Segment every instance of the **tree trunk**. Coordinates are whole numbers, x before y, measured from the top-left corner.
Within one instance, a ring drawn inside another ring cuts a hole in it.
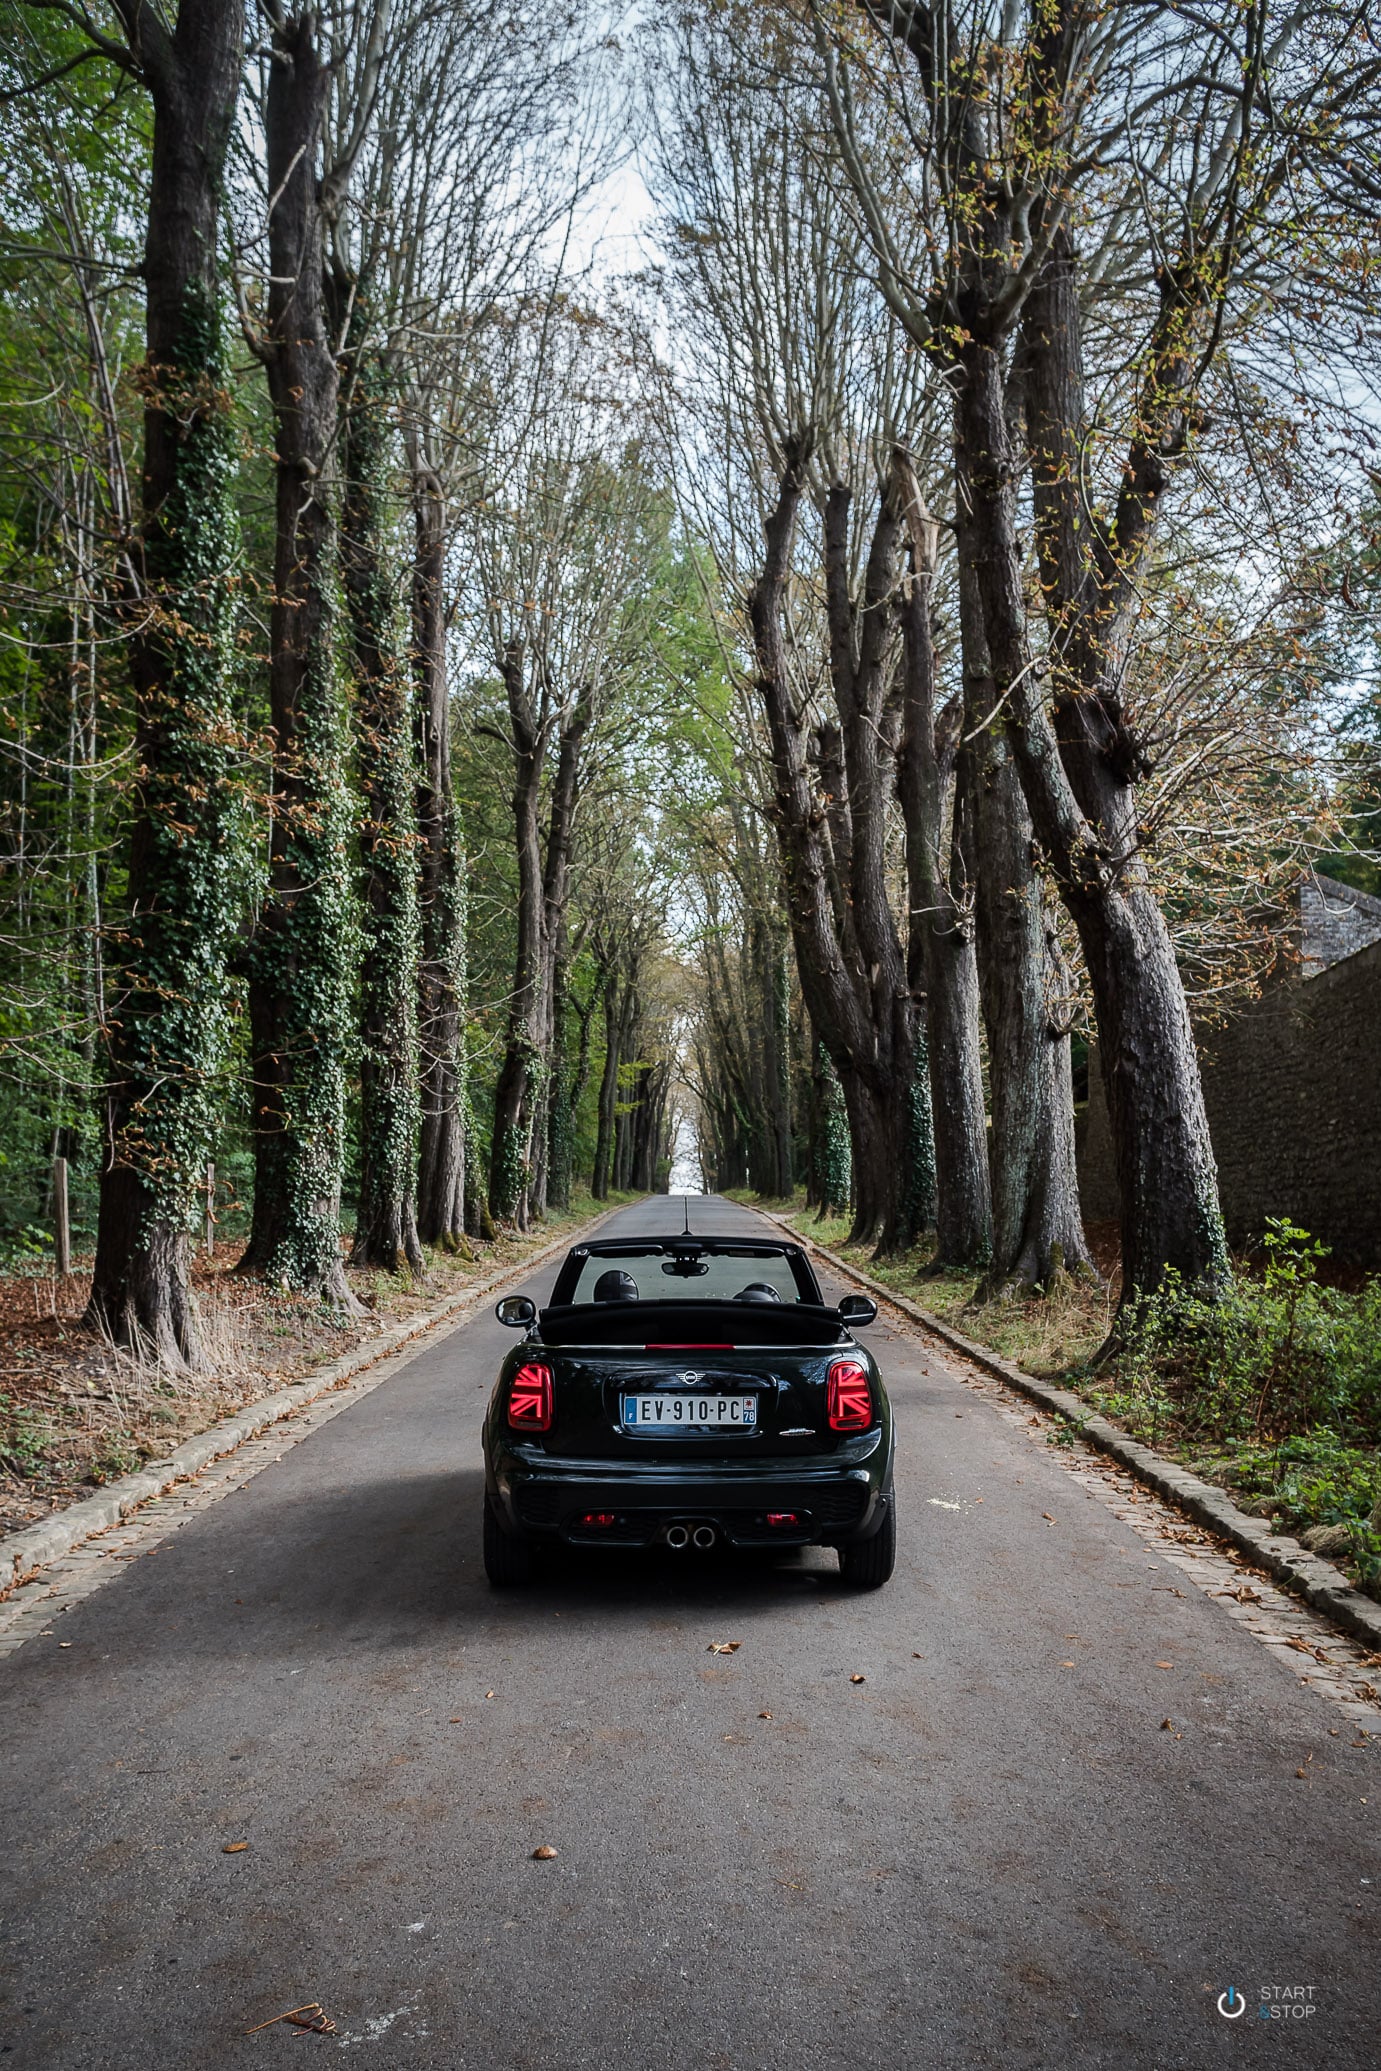
[[[396,610],[385,556],[391,454],[387,371],[379,354],[363,342],[369,313],[365,285],[351,282],[348,303],[352,343],[344,420],[344,488],[341,555],[343,586],[351,625],[355,683],[356,758],[363,807],[359,841],[364,880],[360,1006],[361,1080],[361,1172],[352,1264],[395,1273],[424,1266],[416,1219],[416,1159],[419,1116],[417,1032],[418,936],[416,798],[411,677],[397,637]]]
[[[1078,302],[1069,234],[1061,233],[1029,302],[1023,336],[1023,373],[1032,450],[1037,545],[1051,633],[1055,723],[1026,683],[1014,701],[1013,736],[1033,817],[1079,934],[1092,986],[1120,1196],[1124,1307],[1153,1292],[1169,1267],[1190,1285],[1211,1289],[1227,1282],[1229,1265],[1193,1031],[1168,928],[1148,880],[1136,807],[1136,782],[1147,772],[1144,752],[1122,712],[1121,689],[1139,610],[1138,582],[1173,457],[1184,446],[1186,403],[1196,357],[1173,270],[1161,275],[1163,302],[1112,524],[1089,509],[1073,454],[1081,446],[1085,415]],[[993,584],[996,613],[1007,607],[1006,591]]]
[[[349,862],[350,808],[344,773],[344,727],[334,648],[335,543],[326,476],[336,432],[338,376],[323,309],[323,231],[317,175],[321,125],[331,75],[316,46],[316,17],[308,12],[275,25],[266,112],[267,181],[275,200],[269,222],[270,289],[265,353],[277,448],[274,591],[270,622],[269,692],[274,741],[270,881],[252,950],[250,997],[255,1139],[255,1194],[251,1237],[240,1267],[276,1283],[321,1293],[354,1310],[340,1252],[339,1204],[344,1141],[344,1069],[350,1038],[352,904]]]
[[[466,910],[461,834],[451,767],[449,690],[446,673],[445,558],[445,505],[438,477],[420,466],[413,469],[415,540],[412,607],[416,680],[415,701],[420,946],[418,996],[420,1132],[417,1192],[417,1228],[422,1241],[450,1250],[463,1248],[466,1236],[466,1062],[463,1027],[466,986]]]
[[[230,789],[234,745],[229,694],[235,605],[236,538],[230,490],[235,450],[219,316],[219,203],[241,74],[244,20],[241,0],[180,0],[174,29],[154,8],[133,1],[121,10],[153,107],[153,146],[144,266],[146,333],[142,518],[130,653],[135,705],[134,769],[137,773],[127,883],[130,919],[109,984],[109,1075],[95,1265],[85,1324],[173,1369],[200,1364],[201,1351],[189,1281],[189,1230],[217,1122],[216,1083],[228,1036],[228,958],[235,924]]]
[[[925,993],[929,1080],[935,1139],[937,1267],[988,1265],[992,1255],[992,1218],[986,1122],[979,1045],[979,991],[967,839],[972,805],[973,757],[960,743],[961,713],[937,716],[930,604],[936,545],[933,525],[922,513],[916,481],[908,459],[901,460],[912,535],[912,580],[903,601],[903,733],[899,762],[899,792],[906,834],[909,917],[907,957],[910,989]],[[947,862],[943,857],[946,787],[958,763]]]
[[[599,1096],[597,1138],[591,1191],[594,1198],[602,1200],[609,1194],[611,1161],[613,1155],[619,1066],[619,1034],[621,1023],[618,982],[611,968],[604,986],[605,1053]]]
[[[1001,557],[1015,548],[1010,471],[998,472],[990,413],[978,407],[979,387],[967,379],[956,385],[956,412],[961,614],[964,675],[964,731],[974,749],[973,803],[978,965],[989,1058],[993,1240],[992,1287],[1045,1284],[1057,1268],[1093,1270],[1079,1210],[1067,1038],[1051,997],[1048,921],[1034,855],[1033,832],[1017,762],[1001,719],[1003,688],[1011,679],[992,658],[993,593],[1002,583],[1019,591],[1019,560],[1002,570]],[[1024,623],[1019,614],[1004,634],[1025,657]],[[998,439],[1005,438],[1000,385],[996,391]]]
[[[514,746],[515,774],[512,801],[518,874],[517,927],[514,981],[506,1046],[495,1089],[488,1204],[494,1217],[526,1229],[533,1098],[542,1051],[543,1025],[542,861],[539,816],[540,789],[546,742],[532,705],[522,650],[514,647],[505,655],[503,668]]]
[[[809,772],[802,722],[780,621],[806,461],[805,446],[788,455],[776,507],[767,520],[764,566],[748,603],[758,666],[757,689],[767,721],[775,786],[772,816],[781,846],[797,968],[806,1007],[838,1070],[853,1138],[854,1217],[851,1242],[876,1242],[879,1253],[907,1248],[931,1208],[933,1193],[928,1088],[916,1081],[920,1050],[915,1012],[885,887],[886,806],[896,746],[884,693],[901,509],[890,485],[876,521],[861,604],[851,601],[847,564],[849,491],[835,488],[825,500],[825,546],[832,684],[840,715],[840,774],[824,774],[835,750],[822,744],[823,811]]]

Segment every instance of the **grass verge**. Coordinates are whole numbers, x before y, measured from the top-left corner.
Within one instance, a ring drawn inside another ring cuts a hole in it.
[[[348,1271],[350,1282],[369,1313],[348,1321],[314,1299],[281,1293],[234,1274],[237,1251],[228,1245],[216,1258],[197,1257],[193,1275],[208,1358],[204,1372],[175,1377],[140,1363],[82,1328],[80,1318],[89,1293],[90,1259],[74,1261],[78,1269],[62,1283],[40,1269],[0,1276],[0,1535],[34,1523],[113,1479],[136,1470],[260,1398],[367,1343],[369,1339],[542,1248],[601,1211],[641,1198],[628,1194],[597,1203],[582,1189],[563,1213],[553,1213],[526,1235],[503,1231],[489,1244],[475,1243],[468,1259],[430,1250],[421,1275]]]
[[[1239,1261],[1228,1294],[1212,1304],[1198,1300],[1170,1276],[1122,1352],[1103,1365],[1093,1365],[1112,1323],[1115,1257],[1108,1258],[1108,1232],[1093,1233],[1105,1284],[1100,1288],[1059,1275],[1049,1291],[993,1301],[980,1299],[980,1274],[935,1271],[929,1242],[902,1256],[877,1260],[867,1246],[849,1246],[846,1220],[819,1220],[799,1197],[787,1202],[751,1201],[785,1216],[801,1232],[1033,1376],[1067,1386],[1133,1436],[1230,1491],[1242,1508],[1297,1536],[1314,1551],[1340,1564],[1356,1584],[1381,1601],[1381,1279],[1347,1287],[1324,1285],[1318,1274],[1326,1252],[1306,1232],[1279,1218],[1271,1222],[1253,1262]]]

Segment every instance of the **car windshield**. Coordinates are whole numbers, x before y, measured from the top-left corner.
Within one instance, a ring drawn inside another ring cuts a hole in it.
[[[784,1251],[770,1251],[766,1247],[671,1253],[631,1247],[627,1252],[592,1251],[579,1259],[579,1273],[568,1290],[564,1283],[557,1298],[576,1304],[631,1297],[630,1280],[639,1300],[760,1300],[767,1307],[820,1299],[803,1260],[797,1266]],[[563,1270],[562,1283],[577,1260],[574,1254]]]

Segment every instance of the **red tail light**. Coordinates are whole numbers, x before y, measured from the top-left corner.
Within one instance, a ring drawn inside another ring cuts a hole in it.
[[[599,1529],[611,1528],[616,1522],[616,1514],[605,1511],[592,1511],[581,1515],[578,1522],[582,1528]]]
[[[507,1421],[511,1429],[533,1432],[544,1432],[550,1428],[553,1418],[552,1374],[548,1367],[538,1364],[525,1364],[515,1375],[510,1385],[507,1413]]]
[[[772,1528],[796,1527],[800,1521],[798,1514],[794,1512],[770,1512],[766,1514],[766,1524]]]
[[[871,1390],[866,1371],[857,1362],[841,1361],[832,1366],[828,1377],[827,1414],[829,1427],[836,1432],[860,1431],[869,1428],[874,1420]]]

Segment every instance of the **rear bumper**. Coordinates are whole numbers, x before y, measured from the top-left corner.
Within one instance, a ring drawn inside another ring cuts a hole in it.
[[[719,1466],[713,1462],[657,1463],[537,1460],[502,1447],[487,1462],[488,1492],[506,1527],[514,1533],[576,1544],[649,1545],[674,1523],[709,1524],[731,1545],[838,1544],[869,1538],[881,1527],[891,1495],[890,1447],[879,1433],[870,1455],[806,1461],[801,1458]],[[588,1526],[581,1522],[587,1513],[613,1515],[613,1525]],[[795,1515],[795,1524],[768,1524],[768,1516]]]

